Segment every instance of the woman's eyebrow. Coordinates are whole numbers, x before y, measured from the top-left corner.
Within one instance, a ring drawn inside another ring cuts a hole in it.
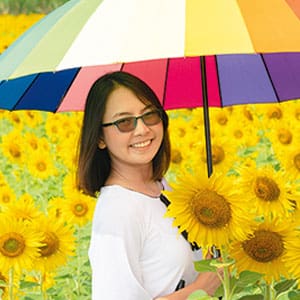
[[[124,112],[118,112],[112,116],[113,118],[125,116],[131,116],[135,115],[131,112],[126,112],[126,111]],[[142,113],[149,109],[153,109],[155,108],[154,105],[151,104],[147,105],[139,112]]]

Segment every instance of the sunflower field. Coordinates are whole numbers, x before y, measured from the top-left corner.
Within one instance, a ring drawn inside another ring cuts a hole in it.
[[[237,299],[300,300],[300,267],[300,102],[295,100],[280,104],[249,105],[210,109],[213,174],[208,179],[207,172],[202,108],[169,111],[172,150],[171,165],[167,177],[173,191],[166,192],[171,203],[165,216],[174,218],[174,226],[178,226],[180,231],[187,230],[189,241],[207,250],[214,246],[221,250],[222,259],[197,262],[196,267],[198,271],[224,269],[223,286],[215,297],[222,295],[224,300]],[[86,300],[91,298],[91,271],[88,259],[89,240],[95,200],[77,191],[74,182],[76,167],[76,151],[82,116],[81,112],[55,114],[35,111],[2,111],[0,118],[0,299],[24,299]],[[0,15],[0,54],[21,34],[41,18],[43,14]],[[199,291],[190,296],[190,300],[215,299]]]

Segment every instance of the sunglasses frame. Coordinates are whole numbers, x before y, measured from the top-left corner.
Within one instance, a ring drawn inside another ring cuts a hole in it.
[[[152,126],[157,125],[161,120],[162,122],[162,116],[161,111],[157,110],[151,110],[139,116],[132,116],[121,118],[113,122],[108,123],[104,123],[100,126],[105,127],[111,126],[113,125],[117,127],[119,131],[124,133],[134,131],[137,125],[138,118],[139,119],[141,119],[146,126]],[[151,124],[147,124],[144,119],[146,117],[153,113],[157,114],[159,117],[160,121],[156,122],[158,123]],[[133,120],[133,128],[129,130],[123,130],[119,128],[120,123],[128,119]]]

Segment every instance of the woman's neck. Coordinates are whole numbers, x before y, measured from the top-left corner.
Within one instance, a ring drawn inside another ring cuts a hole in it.
[[[162,187],[161,183],[153,180],[152,175],[152,170],[146,169],[142,170],[138,170],[138,172],[136,168],[133,170],[128,170],[121,172],[114,169],[112,171],[105,184],[106,185],[119,185],[125,188],[148,195],[152,197],[157,197],[160,195]]]

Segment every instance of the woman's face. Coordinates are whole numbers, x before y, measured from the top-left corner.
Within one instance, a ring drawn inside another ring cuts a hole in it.
[[[131,166],[143,166],[147,165],[152,166],[152,160],[158,151],[163,139],[163,124],[161,120],[157,123],[158,124],[147,126],[140,117],[137,121],[136,127],[132,131],[126,132],[121,132],[115,125],[103,127],[103,139],[99,143],[99,148],[107,148],[111,158],[112,167],[118,170],[121,168]],[[102,124],[114,122],[121,119],[134,116],[137,117],[151,111],[155,110],[155,107],[144,103],[130,90],[122,86],[112,92],[109,97],[106,104],[106,109],[103,118]]]

